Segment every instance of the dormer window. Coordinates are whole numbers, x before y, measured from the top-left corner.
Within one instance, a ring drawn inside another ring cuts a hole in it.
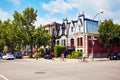
[[[64,36],[65,32],[65,29],[62,29],[62,33]]]
[[[62,27],[62,33],[64,36],[65,32],[65,24],[63,22]]]
[[[73,27],[71,27],[71,32],[73,32]]]

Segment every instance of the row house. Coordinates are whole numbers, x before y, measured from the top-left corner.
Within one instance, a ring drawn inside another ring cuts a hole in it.
[[[59,30],[55,31],[58,33],[59,37],[57,38],[56,39],[56,45],[62,45],[66,46],[67,50],[70,51],[80,51],[86,54],[87,56],[88,54],[88,43],[89,45],[87,35],[91,33],[92,32],[97,33],[97,30],[90,29],[92,28],[90,26],[94,25],[95,29],[98,29],[96,28],[98,25],[98,21],[93,21],[84,17],[86,16],[83,14],[81,14],[79,15],[77,20],[71,20],[69,23],[67,19],[64,19],[62,24],[59,26]]]
[[[66,46],[66,50],[67,52],[76,51],[80,51],[87,55],[89,58],[89,56],[92,52],[92,47],[93,45],[93,49],[94,57],[106,57],[108,55],[108,49],[102,45],[99,41],[97,37],[98,32],[98,28],[99,22],[91,19],[86,18],[84,14],[79,14],[78,18],[76,19],[78,20],[72,20],[69,22],[66,17],[66,19],[63,19],[63,20],[62,24],[61,24],[54,22],[53,23],[46,26],[46,31],[53,35],[53,41],[51,45],[52,45],[53,48],[56,45],[62,45]],[[109,49],[111,51],[109,51],[110,53],[114,53],[119,51],[119,48],[115,46],[114,46]]]
[[[44,25],[46,33],[47,33],[51,35],[53,40],[51,44],[46,47],[46,52],[45,50],[46,54],[48,54],[49,55],[53,50],[54,47],[56,42],[56,39],[58,36],[56,32],[57,30],[56,31],[57,27],[58,27],[62,24],[54,22],[53,23],[45,25]]]

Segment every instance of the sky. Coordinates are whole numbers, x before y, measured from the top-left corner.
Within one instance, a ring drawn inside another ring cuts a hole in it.
[[[4,21],[5,20],[9,19],[13,20],[13,15],[14,11],[19,11],[17,12],[22,13],[23,10],[28,7],[33,7],[36,11],[37,9],[37,21],[35,23],[36,26],[43,25],[45,25],[51,23],[55,21],[55,22],[62,23],[63,19],[67,18],[69,21],[73,20],[77,20],[78,13],[79,14],[80,14],[84,13],[86,18],[93,19],[96,14],[102,11],[105,13],[101,14],[100,14],[95,17],[95,20],[105,21],[103,20],[108,19],[112,19],[114,23],[120,24],[120,0],[0,0],[0,20]]]

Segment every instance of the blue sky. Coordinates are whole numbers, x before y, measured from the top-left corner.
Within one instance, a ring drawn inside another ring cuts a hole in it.
[[[105,19],[113,19],[114,22],[120,24],[120,7],[120,0],[0,0],[0,20],[4,21],[4,20],[8,19],[8,18],[12,20],[13,18],[12,16],[15,10],[21,13],[24,9],[28,7],[32,7],[36,10],[38,11],[38,15],[37,20],[35,24],[37,25],[42,24],[42,25],[46,24],[51,23],[54,21],[61,23],[63,19],[67,17],[69,21],[74,20],[76,20],[79,13],[83,13],[87,16],[86,17],[91,19],[99,12],[104,11],[104,13],[99,15],[95,18],[95,20],[99,20],[103,21]]]

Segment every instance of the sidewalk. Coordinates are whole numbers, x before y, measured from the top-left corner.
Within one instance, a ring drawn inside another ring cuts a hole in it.
[[[108,61],[110,59],[106,58],[94,58],[93,61]],[[93,60],[88,58],[88,59],[86,60],[91,61]]]
[[[62,61],[62,59],[61,58],[57,58],[49,59],[40,58],[37,60],[44,61],[52,61],[61,62],[74,62],[72,63],[77,62],[81,62],[81,60],[79,59],[69,59],[65,58],[64,61]],[[93,60],[89,58],[85,59],[86,62],[101,61],[108,61],[110,59],[106,58],[94,58]],[[24,59],[32,59],[30,60],[34,59],[35,61],[35,58],[30,58],[27,56],[25,56]]]
[[[88,58],[84,60],[87,62],[100,61],[108,61],[110,59],[106,58],[94,58],[94,60],[92,60]],[[68,62],[81,62],[81,60],[79,59],[69,59],[65,58],[65,61]],[[63,61],[59,58],[54,58],[55,61]]]

